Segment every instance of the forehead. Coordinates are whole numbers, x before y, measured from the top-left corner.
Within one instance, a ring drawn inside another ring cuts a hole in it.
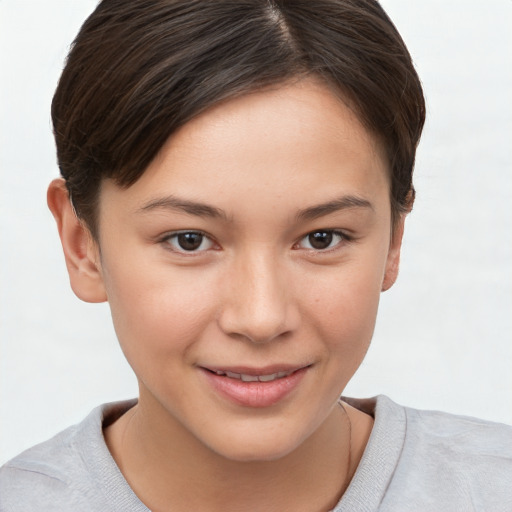
[[[126,208],[137,209],[159,195],[170,194],[199,201],[213,202],[226,211],[244,206],[244,199],[258,196],[264,207],[277,200],[284,207],[295,202],[325,202],[328,196],[337,197],[344,193],[356,196],[369,196],[382,195],[387,200],[389,192],[388,175],[384,153],[374,136],[366,130],[352,110],[323,85],[313,80],[304,80],[295,83],[246,95],[215,106],[186,124],[170,138],[139,180],[134,185],[122,191],[109,183],[101,192],[119,192]]]

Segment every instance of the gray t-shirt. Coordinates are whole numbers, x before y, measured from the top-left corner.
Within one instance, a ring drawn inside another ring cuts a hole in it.
[[[368,444],[358,468],[347,490],[333,512],[446,512],[471,511],[512,512],[512,427],[438,412],[416,410],[399,406],[383,395],[375,399],[359,400],[344,398],[350,404],[374,416],[375,422]],[[94,410],[83,422],[64,431],[48,441],[29,449],[0,468],[0,511],[110,512],[149,511],[130,488],[109,452],[102,434],[103,423],[113,421],[136,402],[132,401],[105,405]]]

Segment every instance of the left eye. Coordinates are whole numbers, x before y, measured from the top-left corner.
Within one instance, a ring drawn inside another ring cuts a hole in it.
[[[206,235],[200,232],[190,231],[185,232],[180,232],[166,237],[165,242],[171,246],[174,251],[181,252],[202,252],[212,248],[214,244]]]
[[[320,251],[333,248],[340,244],[346,237],[342,233],[331,230],[318,230],[308,234],[299,241],[298,245],[302,248]]]

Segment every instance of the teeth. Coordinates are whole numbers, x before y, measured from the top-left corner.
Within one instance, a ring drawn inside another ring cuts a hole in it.
[[[256,382],[259,380],[258,376],[253,376],[249,375],[241,374],[241,380],[245,382]]]
[[[292,371],[287,372],[283,371],[267,375],[257,375],[239,374],[234,372],[217,370],[216,369],[215,373],[220,376],[225,376],[229,378],[240,380],[244,382],[270,382],[277,379],[285,377],[294,372]]]
[[[278,377],[278,374],[276,372],[275,374],[267,375],[263,375],[258,377],[258,380],[262,382],[268,382],[274,380]]]

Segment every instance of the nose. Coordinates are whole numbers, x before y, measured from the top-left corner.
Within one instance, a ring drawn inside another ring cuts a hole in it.
[[[226,291],[226,295],[219,318],[219,326],[226,334],[243,338],[255,343],[266,343],[293,332],[298,327],[300,316],[293,298],[293,292],[282,266],[274,255],[268,254],[241,258],[231,268],[226,278],[227,282],[222,286]]]

